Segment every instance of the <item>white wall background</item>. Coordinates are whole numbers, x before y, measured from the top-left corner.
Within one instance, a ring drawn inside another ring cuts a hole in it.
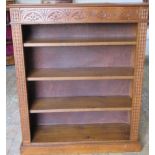
[[[130,3],[128,2],[132,3],[137,2],[142,2],[142,0],[75,0],[75,2],[82,3],[122,3],[120,2],[125,3]]]
[[[16,3],[40,3],[42,1],[40,0],[16,0]]]

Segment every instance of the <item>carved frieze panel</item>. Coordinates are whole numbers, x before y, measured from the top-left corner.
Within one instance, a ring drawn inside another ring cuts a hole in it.
[[[129,21],[134,21],[143,20],[147,19],[143,17],[147,17],[142,15],[142,12],[147,12],[148,10],[144,8],[132,7],[80,7],[82,8],[76,7],[67,7],[65,8],[22,8],[16,9],[18,8],[12,8],[12,23],[39,23],[76,23],[89,22],[87,23],[96,22],[111,22],[124,21],[122,22]]]

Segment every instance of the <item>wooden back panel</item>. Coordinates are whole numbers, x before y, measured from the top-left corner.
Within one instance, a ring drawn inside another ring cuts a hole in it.
[[[58,97],[77,96],[114,96],[118,95],[119,96],[123,95],[125,96],[129,95],[130,85],[130,80],[103,80],[99,81],[95,80],[91,81],[84,81],[82,80],[78,81],[45,81],[33,82],[29,82],[29,92],[33,93],[29,95],[37,98],[46,97]]]
[[[97,23],[99,24],[94,23],[92,24],[60,24],[48,25],[50,24],[42,25],[25,25],[22,27],[23,31],[23,33],[24,41],[31,40],[55,40],[59,41],[64,40],[76,40],[74,41],[81,40],[118,40],[136,40],[136,24],[132,23],[133,24],[128,23],[124,24],[120,24],[114,23],[115,24],[103,23]]]
[[[35,114],[31,114],[32,120],[32,126],[41,125],[48,125],[65,124],[89,124],[106,123],[129,123],[130,121],[129,112],[116,111],[118,112],[112,111],[114,112],[80,112],[56,113],[49,113]]]
[[[135,48],[134,46],[85,46],[81,47],[43,47],[25,48],[25,53],[26,63],[27,69],[40,68],[67,68],[86,67],[84,68],[93,67],[114,67],[112,66],[119,67],[133,67],[133,56]]]

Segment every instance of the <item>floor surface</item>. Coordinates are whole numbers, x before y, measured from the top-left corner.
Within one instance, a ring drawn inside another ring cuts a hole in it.
[[[7,102],[6,106],[7,110],[7,127],[6,125],[7,131],[7,136],[6,134],[7,140],[7,155],[19,155],[19,151],[21,140],[20,121],[19,115],[18,102],[16,85],[16,81],[15,70],[14,66],[8,66],[6,70],[7,84],[6,82],[7,90]],[[148,63],[145,64],[144,78],[143,87],[143,91],[142,102],[143,102],[142,106],[142,110],[140,134],[140,140],[143,146],[143,150],[141,152],[137,153],[109,153],[91,154],[94,155],[149,155],[149,143],[148,145],[149,137],[148,131],[149,121],[149,87],[148,89],[149,81],[149,70]]]

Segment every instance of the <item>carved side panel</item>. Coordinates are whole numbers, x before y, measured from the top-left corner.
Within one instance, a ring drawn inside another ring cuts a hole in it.
[[[85,23],[108,22],[123,22],[136,21],[141,20],[141,17],[139,17],[139,7],[79,7],[74,6],[70,7],[57,8],[55,7],[49,8],[19,8],[19,10],[16,8],[12,8],[12,23],[23,23],[39,24],[44,23],[42,24],[49,23]],[[19,15],[14,15],[14,14],[18,14]]]
[[[139,19],[146,20],[147,19],[148,21],[148,7],[143,7],[145,8],[141,7],[139,11]]]
[[[20,9],[18,8],[11,8],[10,11],[11,22],[14,23],[20,23],[21,20],[20,15]]]
[[[28,107],[27,90],[25,74],[24,56],[23,47],[22,36],[21,25],[19,24],[13,24],[12,27],[13,42],[14,50],[15,61],[16,69],[17,84],[19,100],[19,106],[20,110],[21,122],[22,133],[23,143],[30,143],[30,131],[29,116]]]
[[[133,89],[133,99],[132,104],[131,121],[131,133],[130,138],[132,141],[136,141],[138,140],[139,126],[140,117],[141,107],[142,89],[143,76],[144,68],[145,51],[146,47],[146,37],[147,23],[139,23],[138,26],[137,43],[136,51],[135,56],[135,72],[134,76],[135,76],[134,80]],[[142,18],[147,18],[148,15],[146,10],[141,10],[140,15],[141,13]]]

